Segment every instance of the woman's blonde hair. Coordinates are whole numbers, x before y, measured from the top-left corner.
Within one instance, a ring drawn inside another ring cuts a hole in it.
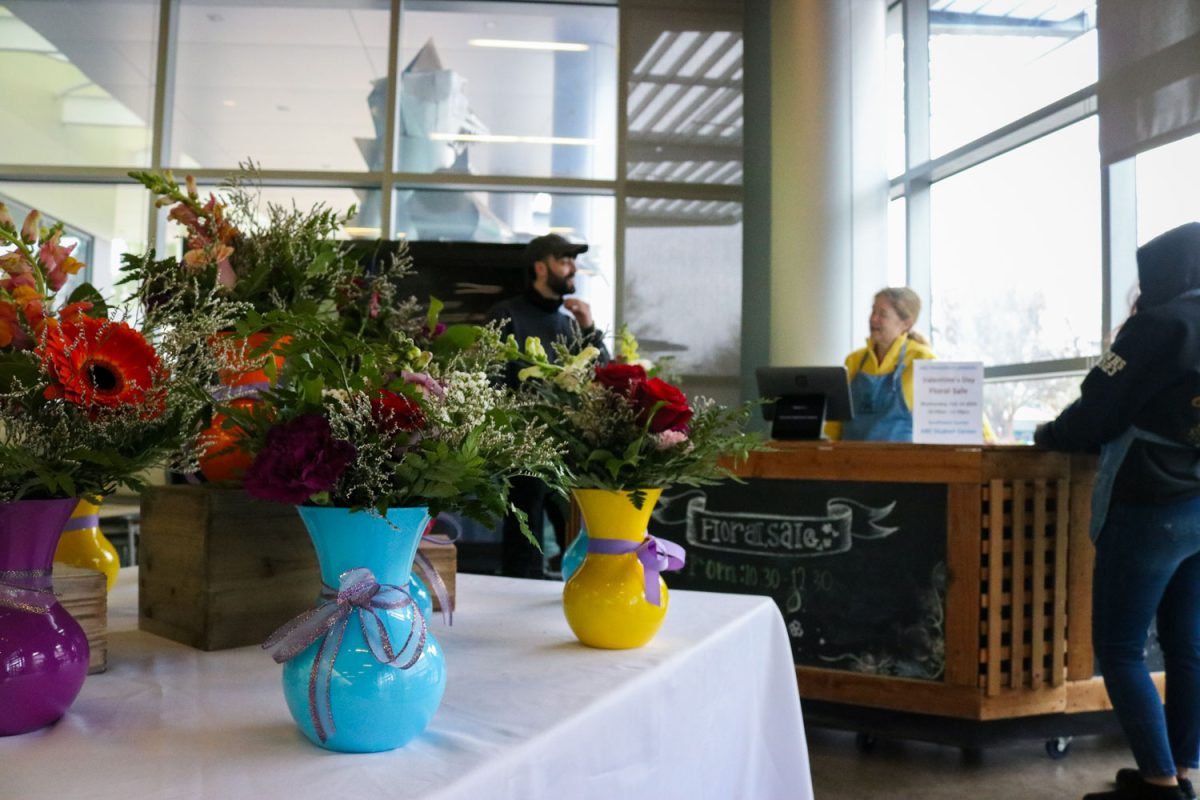
[[[875,298],[884,300],[889,303],[903,321],[915,324],[920,315],[921,307],[921,300],[918,294],[908,287],[887,287],[876,293]],[[921,344],[928,345],[928,340],[921,334],[910,327],[908,334],[909,338]]]

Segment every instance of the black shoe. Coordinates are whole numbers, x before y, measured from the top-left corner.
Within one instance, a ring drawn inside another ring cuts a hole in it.
[[[1162,786],[1146,783],[1135,770],[1133,775],[1124,777],[1123,782],[1117,789],[1109,792],[1093,793],[1085,795],[1083,800],[1189,800],[1189,796],[1184,791],[1181,786]]]
[[[1122,768],[1117,771],[1115,781],[1117,789],[1131,789],[1143,783],[1139,770],[1135,768]],[[1179,786],[1184,795],[1191,800],[1195,800],[1196,793],[1191,781],[1186,778],[1178,778]]]

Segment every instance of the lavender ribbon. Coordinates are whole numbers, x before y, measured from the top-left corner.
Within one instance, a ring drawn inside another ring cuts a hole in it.
[[[2,570],[0,574],[0,607],[36,614],[44,614],[49,612],[57,600],[52,590],[52,579],[50,570]]]
[[[443,618],[447,625],[452,625],[453,615],[452,605],[447,585],[432,561],[418,550],[415,557],[415,564],[419,566],[429,585],[430,590],[434,592],[438,599]],[[430,519],[422,535],[422,540],[441,545],[451,545],[461,536],[461,527],[454,517],[446,515],[439,515],[438,519]],[[439,519],[447,523],[456,530],[453,537],[432,534],[436,523]]]
[[[608,555],[636,554],[644,569],[644,594],[647,602],[657,606],[662,606],[659,582],[659,572],[680,570],[684,567],[686,556],[684,548],[673,542],[658,539],[647,533],[640,543],[617,539],[602,539],[589,536],[587,552]]]
[[[448,588],[436,567],[428,557],[418,551],[414,560],[415,564],[419,566],[426,579],[430,589],[434,592],[438,599],[443,618],[447,625],[452,625],[453,613]]]
[[[363,637],[376,661],[403,670],[411,667],[421,658],[427,635],[426,622],[417,605],[403,587],[378,583],[368,568],[355,568],[340,574],[338,590],[323,584],[322,604],[301,614],[271,634],[261,647],[274,649],[271,655],[276,662],[282,664],[296,657],[314,643],[320,642],[309,676],[308,701],[314,729],[322,744],[336,732],[331,705],[331,689],[333,668],[350,616],[357,611]],[[407,637],[401,648],[393,648],[381,611],[402,608],[412,606],[414,617]]]
[[[99,526],[99,518],[98,514],[92,514],[70,518],[63,529],[63,533],[93,528]]]

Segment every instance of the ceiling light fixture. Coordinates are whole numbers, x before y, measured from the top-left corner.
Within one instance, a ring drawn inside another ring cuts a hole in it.
[[[443,133],[435,132],[429,134],[429,138],[436,141],[446,141],[499,143],[546,144],[556,145],[587,146],[594,146],[594,139],[569,137],[506,135],[493,134]]]
[[[589,45],[581,43],[495,39],[470,39],[467,43],[471,46],[489,48],[573,52],[584,52],[590,49]]]

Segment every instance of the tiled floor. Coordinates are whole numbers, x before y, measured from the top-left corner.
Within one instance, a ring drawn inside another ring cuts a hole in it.
[[[1043,739],[1013,741],[971,753],[952,747],[913,741],[878,739],[870,753],[859,750],[854,733],[808,726],[807,734],[816,800],[870,800],[875,797],[902,800],[1042,800],[1079,800],[1084,793],[1109,789],[1117,768],[1133,764],[1121,735],[1084,736],[1072,738],[1068,755],[1057,761],[1047,756]]]

